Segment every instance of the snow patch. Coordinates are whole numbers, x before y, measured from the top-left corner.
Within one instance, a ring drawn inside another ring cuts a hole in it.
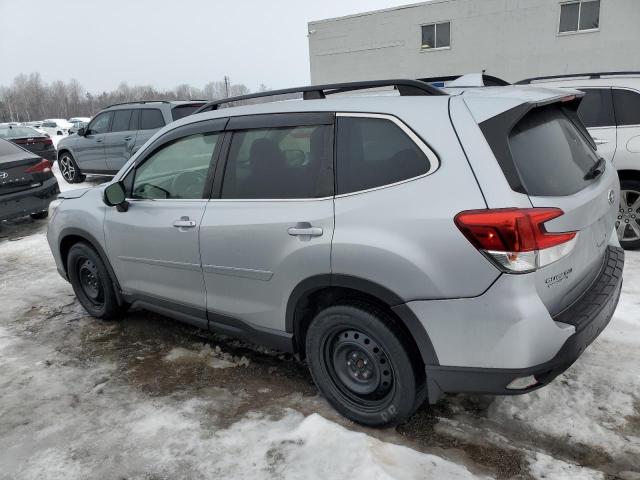
[[[567,463],[542,453],[537,453],[530,463],[530,471],[533,477],[540,480],[599,480],[604,479],[604,475],[600,472],[595,471],[590,469]]]
[[[173,348],[164,358],[164,361],[171,362],[201,362],[205,363],[212,368],[217,369],[230,368],[242,366],[247,367],[250,365],[250,360],[243,356],[242,357],[234,356],[221,350],[219,346],[212,348],[209,344],[205,344],[196,349],[188,349],[180,347]]]

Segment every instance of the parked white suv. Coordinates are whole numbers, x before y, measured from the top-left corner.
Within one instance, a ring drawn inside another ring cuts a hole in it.
[[[610,72],[605,73],[581,74],[532,78],[517,83],[578,89],[586,93],[578,112],[593,138],[601,155],[613,162],[618,172],[621,184],[620,206],[616,226],[621,245],[626,249],[640,248],[640,72]]]

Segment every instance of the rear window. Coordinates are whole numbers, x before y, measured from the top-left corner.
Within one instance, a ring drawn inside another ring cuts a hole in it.
[[[25,138],[40,137],[44,135],[35,130],[31,128],[27,127],[13,127],[6,129],[0,129],[0,138]]]
[[[160,110],[156,109],[142,109],[140,113],[140,130],[144,130],[159,129],[165,125],[163,116]]]
[[[2,163],[16,160],[16,155],[21,155],[27,153],[24,150],[5,140],[0,139],[0,163]],[[25,157],[29,155],[28,153]]]
[[[508,141],[514,163],[526,192],[533,196],[564,196],[576,193],[594,180],[584,180],[585,175],[599,158],[594,150],[564,111],[559,107],[550,107],[531,110],[511,131]]]
[[[199,108],[205,104],[201,103],[199,104],[189,104],[181,105],[177,106],[172,109],[172,117],[174,121],[175,121],[190,115],[194,112]]]

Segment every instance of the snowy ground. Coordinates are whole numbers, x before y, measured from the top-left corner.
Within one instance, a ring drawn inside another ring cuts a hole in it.
[[[640,479],[640,252],[628,253],[622,299],[612,323],[572,368],[547,387],[526,396],[502,398],[461,395],[448,397],[433,408],[423,407],[405,426],[381,431],[362,428],[339,417],[318,394],[304,365],[289,356],[247,346],[241,342],[212,336],[146,312],[130,312],[122,322],[102,322],[87,316],[74,297],[70,286],[58,276],[45,239],[46,222],[26,219],[0,223],[0,290],[3,303],[0,313],[0,479],[168,479],[215,478],[334,479],[511,478],[580,479],[603,478]]]

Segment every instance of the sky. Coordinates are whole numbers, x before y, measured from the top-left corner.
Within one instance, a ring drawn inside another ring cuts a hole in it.
[[[44,81],[77,79],[86,89],[94,93],[115,89],[123,80],[132,85],[150,85],[162,89],[170,89],[184,82],[200,88],[210,81],[220,80],[227,74],[233,83],[243,83],[253,91],[263,84],[272,89],[308,84],[310,80],[308,52],[307,22],[412,3],[416,0],[233,0],[229,1],[207,0],[0,0],[0,86],[7,85],[20,73],[40,72]]]

